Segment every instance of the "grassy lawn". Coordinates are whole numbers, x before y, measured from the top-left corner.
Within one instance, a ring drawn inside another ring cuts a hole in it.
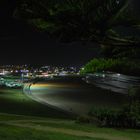
[[[99,127],[92,124],[83,124],[78,123],[73,119],[74,117],[70,115],[52,108],[45,106],[34,101],[29,98],[25,95],[23,94],[21,89],[1,89],[0,92],[0,140],[139,140],[140,138],[140,130],[124,129],[102,128]]]
[[[130,129],[122,129],[106,128],[102,128],[95,126],[91,124],[81,124],[74,122],[76,121],[63,119],[45,118],[37,117],[17,115],[0,114],[0,140],[25,140],[33,140],[31,139],[38,140],[45,140],[43,139],[50,140],[100,140],[139,140],[140,138],[140,130]],[[76,133],[87,134],[84,136],[79,136],[81,135]],[[58,130],[58,133],[57,131],[53,131],[53,129]],[[71,131],[73,132],[69,134],[70,130]]]
[[[34,101],[23,94],[22,89],[0,89],[0,113],[20,114],[24,115],[37,116],[49,117],[58,118],[72,118],[72,116],[71,115],[66,113],[62,111],[59,111],[53,108],[46,106],[43,105]]]
[[[0,140],[106,140],[104,139],[98,138],[94,138],[82,137],[69,135],[57,133],[50,132],[38,131],[33,129],[25,128],[16,127],[16,126],[1,125],[0,128]]]

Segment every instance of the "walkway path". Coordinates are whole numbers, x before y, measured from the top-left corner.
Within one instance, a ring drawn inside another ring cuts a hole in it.
[[[44,126],[39,125],[39,123],[43,123],[52,122],[56,123],[56,122],[56,121],[50,120],[52,121],[45,121],[47,120],[42,121],[38,120],[18,120],[16,121],[0,121],[0,124],[4,124],[14,126],[25,128],[29,128],[41,131],[46,131],[59,133],[68,134],[66,135],[80,136],[94,138],[102,138],[108,140],[131,140],[133,139],[121,136],[114,136],[110,134],[106,133],[101,133],[92,131],[88,132],[80,130],[76,130],[67,128],[59,127],[59,128],[57,127],[44,125]],[[63,122],[59,121],[61,122],[57,121],[57,124],[58,123],[62,123]]]

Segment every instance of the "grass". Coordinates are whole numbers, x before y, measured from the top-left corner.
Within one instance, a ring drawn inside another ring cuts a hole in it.
[[[33,122],[35,121],[24,122],[25,124],[27,123],[28,125],[39,126],[48,126],[56,128],[62,128],[67,129],[78,130],[86,132],[92,132],[96,133],[100,134],[98,133],[110,134],[115,137],[121,136],[126,137],[128,137],[132,139],[139,140],[140,136],[140,130],[126,129],[122,129],[108,128],[104,128],[98,127],[92,124],[79,124],[74,122],[76,121],[68,121],[56,120],[58,121],[52,120],[54,121],[50,120],[45,121],[47,122]]]
[[[8,139],[13,140],[80,140],[78,139],[83,140],[104,140],[106,139],[95,138],[81,137],[69,135],[57,133],[49,132],[45,132],[32,129],[26,128],[22,128],[14,126],[2,125],[0,127],[0,140],[10,140]]]
[[[77,123],[74,119],[73,121],[73,117],[68,114],[49,107],[45,106],[34,101],[29,98],[25,95],[23,94],[21,89],[1,89],[0,92],[0,140],[54,140],[115,140],[125,140],[139,140],[140,138],[140,130],[126,129],[101,128],[97,126],[90,124],[83,124]],[[56,132],[51,131],[47,129],[46,131],[38,129],[34,129],[38,127],[42,127],[44,130],[46,127],[65,130],[69,130],[76,131],[74,132],[79,131],[87,133],[91,133],[95,134],[95,136],[91,137],[85,136],[78,136],[74,134],[71,134]],[[20,124],[21,126],[17,126],[13,125],[14,124]],[[26,125],[27,127],[23,127],[22,128],[22,124]],[[8,123],[9,122],[14,123],[12,124]],[[32,126],[32,128],[28,127],[29,126]],[[96,137],[96,135],[99,136],[100,137]],[[19,114],[20,115],[15,115],[15,114]],[[103,136],[105,135],[106,137]]]
[[[59,111],[53,108],[46,106],[43,105],[34,101],[23,94],[22,89],[1,89],[0,92],[0,112],[3,113],[17,114],[33,116],[54,117],[52,118],[72,118],[73,116],[62,111]]]
[[[0,114],[0,140],[45,140],[43,139],[50,140],[80,140],[110,140],[110,137],[114,140],[113,138],[119,138],[116,140],[139,140],[140,138],[140,130],[130,129],[124,129],[106,128],[102,128],[89,124],[84,124],[74,123],[76,122],[71,120],[71,121],[63,119],[46,118],[27,116],[10,115],[6,114]],[[90,137],[85,136],[85,137],[80,136],[76,136],[75,134],[72,135],[64,133],[54,132],[50,130],[46,130],[45,129],[46,127],[53,128],[60,130],[61,129],[71,131],[76,131],[87,132],[95,134],[95,137]],[[22,126],[15,126],[15,125],[16,124],[20,124]],[[40,129],[35,129],[39,127],[44,129],[44,130]],[[23,124],[28,127],[22,127]],[[9,122],[14,124],[14,125],[7,123]],[[98,136],[100,137],[96,137],[96,135]],[[32,128],[29,127],[32,126]]]

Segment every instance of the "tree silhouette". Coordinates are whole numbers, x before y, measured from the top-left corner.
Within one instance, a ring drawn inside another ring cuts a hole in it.
[[[73,0],[19,0],[17,9],[15,13],[16,17],[23,19],[36,27],[41,30],[46,31],[55,36],[61,40],[76,40],[95,41],[104,46],[139,46],[140,42],[140,39],[132,36],[122,36],[117,32],[116,28],[121,26],[126,27],[136,28],[138,30],[140,22],[140,19],[134,17],[130,8],[128,8],[130,4],[130,0]]]

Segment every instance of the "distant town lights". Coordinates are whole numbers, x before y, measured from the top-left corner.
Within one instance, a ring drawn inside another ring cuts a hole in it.
[[[16,73],[18,73],[18,70],[15,70]]]

